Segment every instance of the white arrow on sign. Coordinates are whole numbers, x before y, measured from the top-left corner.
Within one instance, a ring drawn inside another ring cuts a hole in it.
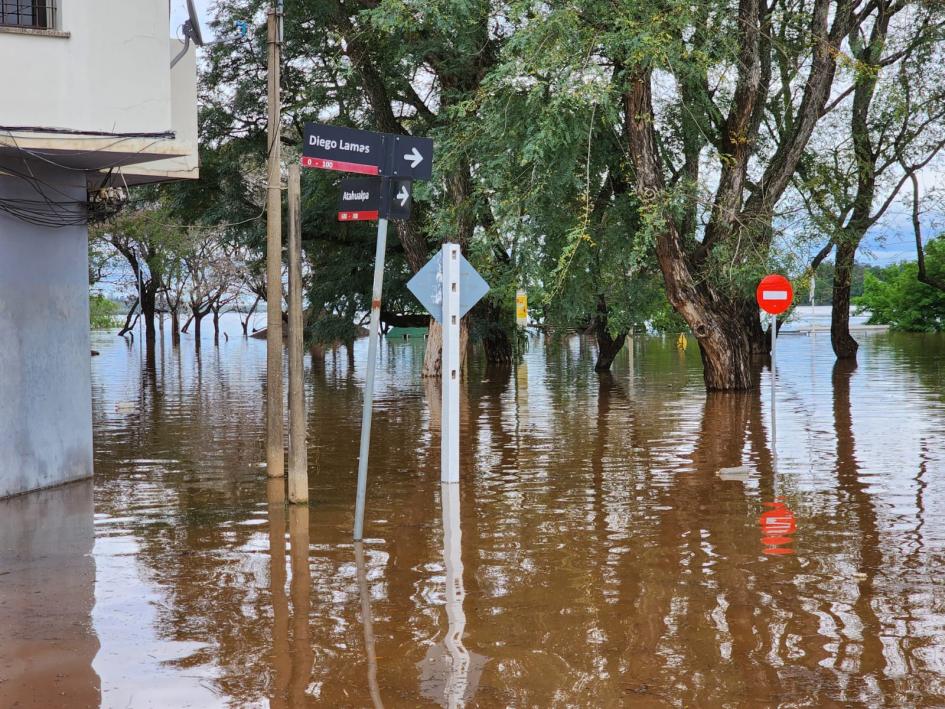
[[[402,207],[405,206],[407,201],[411,197],[407,189],[406,185],[402,185],[400,191],[396,196],[399,201]]]
[[[410,162],[412,168],[416,168],[424,159],[421,153],[417,149],[416,147],[413,147],[411,153],[404,154],[404,159]]]

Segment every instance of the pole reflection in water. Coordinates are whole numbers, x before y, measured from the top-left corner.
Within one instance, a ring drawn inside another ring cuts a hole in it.
[[[309,626],[311,575],[309,563],[309,507],[305,504],[292,504],[289,509],[289,526],[291,573],[290,589],[293,616],[292,621],[293,630],[292,643],[291,670],[289,694],[293,708],[303,706],[311,677],[314,652],[310,639]]]
[[[377,709],[383,709],[383,704],[380,693],[377,677],[377,663],[370,598],[364,554],[363,541],[354,541],[354,547],[362,615],[362,623],[364,631],[364,640],[368,664],[368,682],[370,694],[374,705]]]
[[[424,696],[446,707],[464,706],[474,695],[487,658],[467,650],[463,643],[466,621],[463,605],[465,594],[461,553],[461,538],[459,484],[441,483],[441,496],[443,531],[445,583],[445,605],[448,627],[443,639],[430,647],[420,665],[421,690]]]
[[[273,621],[272,634],[272,677],[269,691],[271,707],[288,707],[287,696],[292,661],[289,644],[288,600],[286,596],[286,514],[285,503],[286,499],[285,478],[268,478],[267,483],[267,491],[269,522],[270,588]]]

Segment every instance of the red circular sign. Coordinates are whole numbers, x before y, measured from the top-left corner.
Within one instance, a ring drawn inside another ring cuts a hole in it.
[[[767,313],[774,315],[783,314],[790,306],[793,299],[793,289],[789,280],[785,277],[778,274],[771,274],[764,277],[760,282],[756,291],[756,296],[759,307]]]

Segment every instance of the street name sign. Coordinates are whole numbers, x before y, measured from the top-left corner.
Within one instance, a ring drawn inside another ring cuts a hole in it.
[[[304,128],[303,155],[301,161],[302,167],[420,180],[427,180],[432,176],[433,140],[429,138],[397,134],[389,134],[321,124],[307,123]]]
[[[407,287],[438,322],[443,323],[443,295],[442,260],[442,251],[434,255],[429,262],[408,281]],[[464,316],[489,290],[489,286],[460,252],[459,257],[459,317]]]
[[[304,128],[304,136],[302,166],[305,167],[373,175],[379,174],[381,167],[385,165],[386,153],[383,134],[344,127],[307,123]]]
[[[381,178],[347,178],[341,181],[341,191],[338,210],[338,221],[354,221],[377,220],[379,217],[381,194]]]
[[[433,149],[433,140],[429,138],[394,134],[385,134],[385,138],[390,146],[390,162],[384,174],[396,177],[408,177],[415,180],[429,180],[432,175]]]
[[[764,277],[760,282],[756,290],[757,303],[762,310],[771,315],[779,315],[785,312],[790,306],[793,300],[793,288],[791,282],[783,276],[778,274],[771,274]]]
[[[375,221],[380,218],[399,220],[409,219],[412,202],[412,182],[408,179],[392,179],[377,177],[367,178],[347,178],[342,180],[338,211],[338,220],[343,222],[358,221]]]

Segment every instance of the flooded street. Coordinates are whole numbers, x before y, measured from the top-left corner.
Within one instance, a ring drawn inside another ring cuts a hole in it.
[[[835,365],[828,336],[784,335],[778,350],[777,445],[773,447],[768,371],[754,393],[705,395],[697,346],[679,352],[673,338],[636,338],[618,357],[611,376],[593,373],[593,343],[574,337],[557,346],[533,336],[522,364],[489,370],[473,356],[462,399],[462,483],[440,490],[439,383],[421,380],[422,340],[381,343],[364,544],[351,542],[366,339],[356,343],[353,371],[343,348],[306,363],[311,507],[285,507],[282,481],[268,482],[263,469],[265,342],[241,338],[234,319],[227,342],[158,347],[153,362],[110,332],[92,334],[96,479],[0,503],[0,707],[89,707],[740,706],[942,706],[945,698],[945,336],[862,334],[858,368]]]

